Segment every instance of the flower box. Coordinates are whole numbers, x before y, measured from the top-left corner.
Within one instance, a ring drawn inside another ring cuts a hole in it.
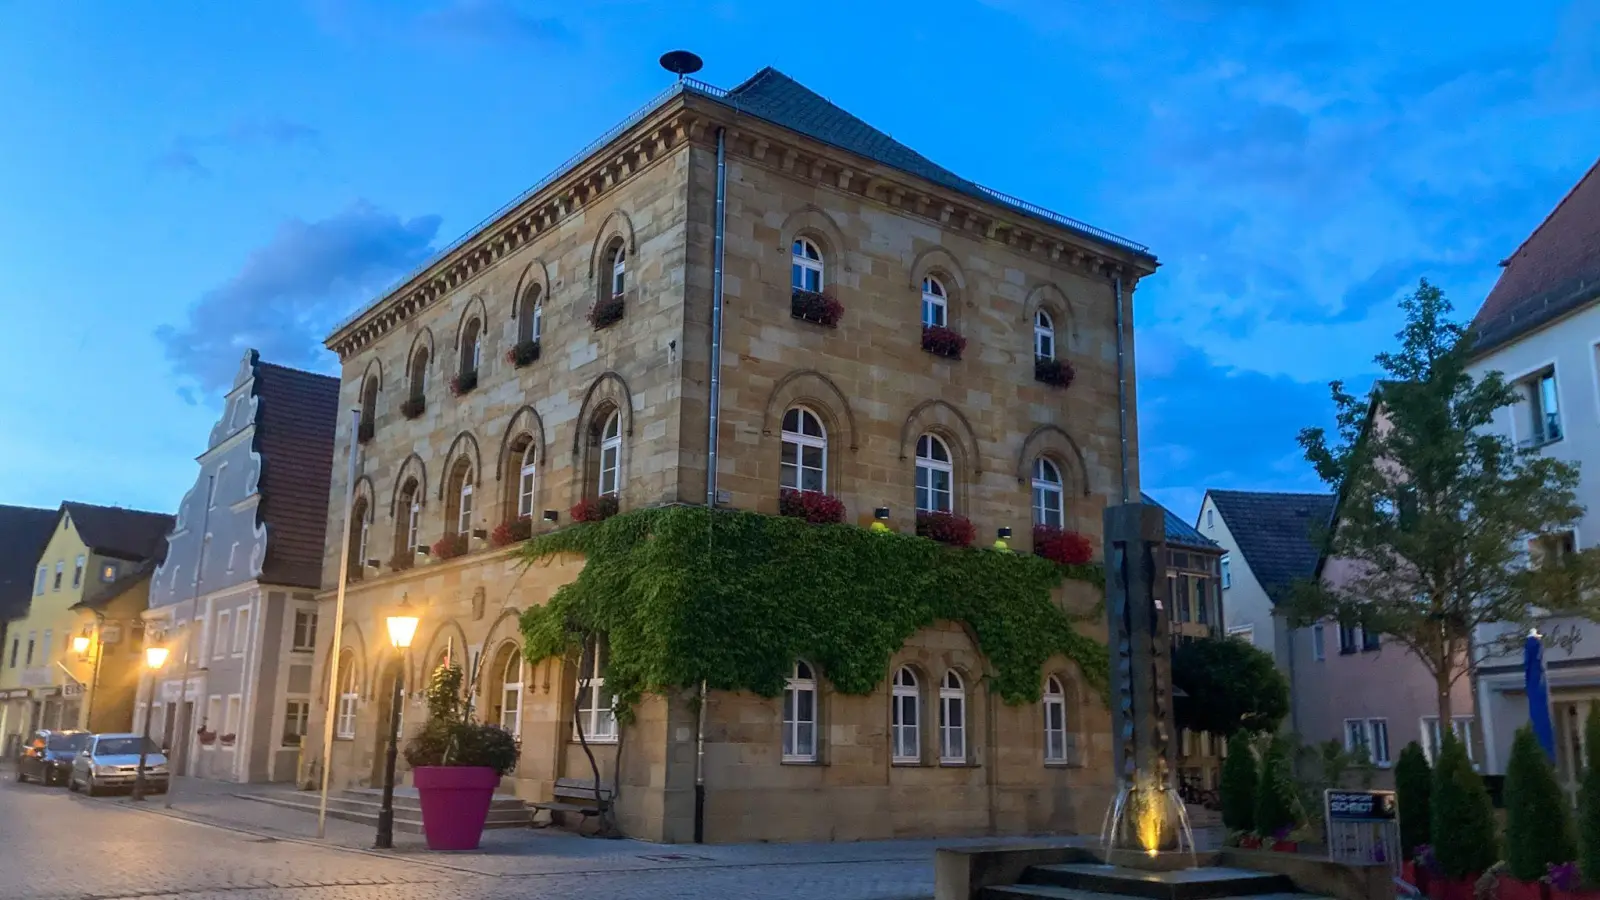
[[[946,512],[935,512],[919,511],[916,516],[916,533],[921,536],[955,546],[965,547],[970,545],[976,536],[975,527],[967,518]]]
[[[1431,900],[1475,900],[1475,886],[1479,876],[1471,876],[1461,879],[1448,878],[1442,875],[1433,875],[1428,878],[1427,895]]]
[[[576,522],[600,522],[618,513],[619,507],[617,497],[607,495],[592,499],[586,499],[573,506],[570,511],[571,518]]]
[[[1033,529],[1033,548],[1035,554],[1061,564],[1076,565],[1087,563],[1092,559],[1094,547],[1092,540],[1080,533],[1044,525],[1036,525]]]
[[[431,554],[436,560],[446,560],[458,557],[467,553],[469,548],[469,537],[466,533],[444,536],[432,545]]]
[[[1552,890],[1550,884],[1543,880],[1531,882],[1522,881],[1502,872],[1496,878],[1496,892],[1498,900],[1544,900]]]
[[[536,339],[520,341],[511,347],[505,354],[505,359],[515,367],[524,367],[539,359],[541,347],[540,341]]]
[[[842,316],[844,309],[841,303],[828,292],[813,292],[796,288],[792,291],[791,310],[792,317],[832,328],[836,327]]]
[[[414,551],[403,551],[398,553],[389,560],[388,564],[391,569],[395,571],[400,571],[407,570],[414,567],[415,563],[415,555]]]
[[[197,732],[197,737],[201,745],[206,746],[212,746],[217,742],[218,734],[214,731],[209,731],[202,727]]]
[[[619,296],[613,296],[597,302],[588,313],[588,320],[595,330],[601,330],[619,321],[623,318],[625,308],[623,298]]]
[[[837,498],[821,492],[784,489],[780,492],[779,503],[780,515],[804,519],[811,524],[831,524],[843,522],[845,513],[844,503]]]
[[[403,416],[409,420],[414,420],[420,417],[426,409],[425,397],[418,395],[409,398],[400,404],[400,410]]]
[[[967,342],[965,338],[948,327],[923,325],[921,347],[929,353],[949,359],[959,360],[965,348]]]
[[[357,431],[357,439],[358,443],[363,444],[367,443],[374,437],[375,431],[375,426],[373,422],[369,420],[363,420],[358,424]]]
[[[1034,372],[1035,380],[1052,386],[1064,388],[1069,387],[1075,377],[1075,369],[1067,360],[1036,358]]]
[[[491,534],[491,544],[496,547],[502,547],[527,540],[532,536],[532,520],[530,516],[523,516],[503,523],[497,526]]]
[[[221,746],[228,747],[234,746],[237,740],[236,734],[231,733],[218,736],[218,740]]]
[[[452,394],[459,397],[471,392],[478,385],[478,373],[475,369],[460,373],[451,379],[450,386]]]

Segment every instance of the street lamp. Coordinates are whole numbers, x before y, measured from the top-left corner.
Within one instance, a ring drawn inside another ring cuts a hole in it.
[[[143,801],[145,792],[145,778],[148,746],[150,742],[150,723],[155,685],[154,676],[166,663],[169,651],[166,646],[152,645],[145,648],[145,663],[151,679],[146,705],[139,755],[131,797],[132,801]]]
[[[86,634],[80,634],[72,638],[72,650],[82,659],[87,658],[91,643],[90,637]]]
[[[397,665],[392,696],[388,746],[386,753],[382,804],[378,819],[375,849],[391,849],[393,845],[393,798],[395,782],[395,773],[403,697],[404,665]],[[403,594],[401,605],[385,618],[388,635],[399,659],[403,661],[406,650],[410,647],[418,626],[419,618]]]

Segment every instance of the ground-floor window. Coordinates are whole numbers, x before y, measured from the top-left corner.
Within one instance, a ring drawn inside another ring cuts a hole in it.
[[[1066,712],[1065,693],[1060,682],[1054,675],[1047,679],[1044,691],[1043,703],[1045,738],[1045,761],[1058,763],[1066,762]]]
[[[895,763],[915,763],[921,760],[919,725],[920,694],[915,674],[909,668],[901,667],[895,674],[892,689],[892,756]]]
[[[300,747],[306,733],[310,709],[310,701],[302,699],[291,699],[286,702],[283,730],[281,738],[281,747]]]
[[[805,661],[797,661],[786,684],[784,697],[782,754],[785,761],[800,762],[810,762],[816,759],[816,707],[817,684],[813,670]]]

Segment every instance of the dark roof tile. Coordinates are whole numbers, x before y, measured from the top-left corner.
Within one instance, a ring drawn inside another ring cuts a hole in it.
[[[1281,599],[1283,593],[1294,581],[1314,575],[1321,554],[1319,532],[1327,526],[1334,512],[1336,498],[1333,494],[1281,493],[1211,490],[1208,494],[1257,580],[1274,601]]]
[[[30,605],[34,574],[40,555],[48,542],[59,515],[59,510],[6,505],[0,505],[0,621],[25,615]]]
[[[94,553],[130,561],[159,560],[164,558],[167,534],[172,530],[175,520],[172,515],[152,512],[71,502],[66,502],[62,507],[70,516],[79,536]]]
[[[255,393],[260,401],[255,442],[263,461],[260,481],[261,519],[267,527],[268,547],[261,578],[263,582],[313,588],[320,586],[338,411],[339,379],[267,363],[257,363]]]
[[[1220,545],[1206,536],[1147,494],[1141,493],[1142,502],[1160,508],[1164,518],[1164,530],[1166,541],[1170,544],[1190,547],[1220,550]]]

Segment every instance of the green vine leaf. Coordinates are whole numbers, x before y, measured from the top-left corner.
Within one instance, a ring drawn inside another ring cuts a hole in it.
[[[698,686],[778,697],[795,658],[808,659],[841,693],[867,695],[886,677],[890,658],[915,631],[941,620],[966,624],[993,669],[992,688],[1007,704],[1036,702],[1042,690],[1042,666],[1058,652],[1077,663],[1086,683],[1104,698],[1109,680],[1109,652],[1103,643],[1078,631],[1076,624],[1090,617],[1067,614],[1051,599],[1051,592],[1069,578],[1104,588],[1104,571],[1097,563],[1066,567],[1036,556],[996,550],[955,549],[923,538],[844,525],[812,525],[798,519],[693,506],[639,509],[598,522],[577,524],[530,539],[521,550],[527,566],[564,553],[587,558],[579,578],[557,590],[549,603],[522,613],[523,651],[530,662],[571,655],[585,632],[604,633],[609,643],[607,686],[616,692],[622,719],[641,695]]]

